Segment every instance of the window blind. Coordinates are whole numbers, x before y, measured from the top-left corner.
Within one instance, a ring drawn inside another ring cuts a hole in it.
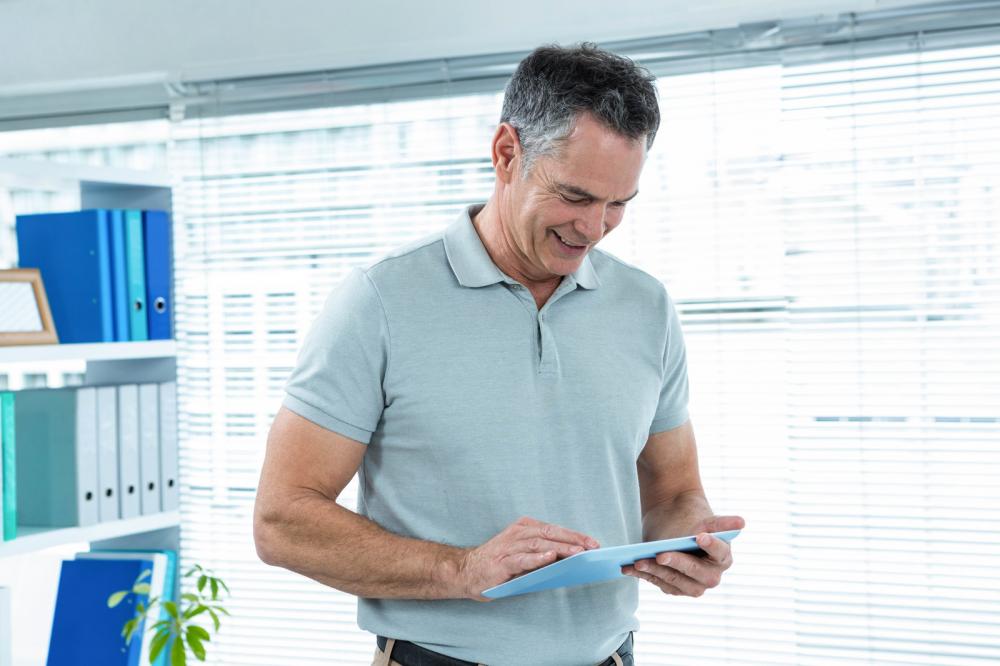
[[[996,554],[1000,520],[1000,339],[992,332],[1000,317],[998,158],[1000,137],[1000,37],[981,30],[782,49],[748,64],[725,56],[659,68],[663,126],[645,168],[638,198],[604,246],[664,280],[680,310],[689,351],[693,417],[705,484],[716,512],[745,514],[749,527],[736,543],[737,564],[720,587],[698,600],[666,597],[643,584],[636,658],[644,664],[687,664],[713,658],[736,664],[982,664],[1000,660],[1000,562]],[[198,561],[221,572],[234,590],[233,618],[214,647],[215,663],[370,663],[373,640],[356,628],[354,598],[255,560],[250,513],[266,435],[298,348],[328,290],[352,267],[450,222],[463,204],[488,196],[492,180],[486,148],[499,112],[497,93],[441,99],[186,120],[162,127],[161,136],[123,126],[86,140],[93,128],[45,134],[0,134],[0,152],[136,166],[164,160],[174,177],[182,471],[182,566]],[[11,191],[16,212],[48,203]],[[356,489],[352,482],[341,501],[353,509]]]

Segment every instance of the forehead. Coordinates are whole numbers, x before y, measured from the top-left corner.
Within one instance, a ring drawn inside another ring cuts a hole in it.
[[[627,198],[638,188],[638,182],[646,155],[645,141],[641,139],[631,139],[616,132],[588,114],[583,114],[578,119],[573,129],[556,153],[543,157],[550,186],[554,183],[576,187],[601,197],[614,198]]]

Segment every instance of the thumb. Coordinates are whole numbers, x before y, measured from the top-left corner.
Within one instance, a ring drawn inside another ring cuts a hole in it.
[[[745,521],[741,516],[729,515],[727,516],[713,516],[698,523],[695,527],[694,534],[705,532],[719,532],[732,530],[743,529],[745,525]]]

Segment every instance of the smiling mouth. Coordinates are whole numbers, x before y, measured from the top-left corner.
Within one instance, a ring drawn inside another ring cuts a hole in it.
[[[558,233],[557,231],[553,230],[554,235],[566,246],[574,249],[585,248],[588,244],[574,244],[569,242]]]

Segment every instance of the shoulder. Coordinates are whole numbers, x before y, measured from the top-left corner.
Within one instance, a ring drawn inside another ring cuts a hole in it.
[[[617,291],[621,291],[638,295],[639,297],[663,301],[670,300],[665,286],[658,278],[603,249],[595,248],[590,255],[594,267],[603,285],[607,284]]]
[[[412,279],[425,271],[439,268],[445,260],[443,231],[437,231],[394,249],[372,261],[360,269],[376,287],[392,285],[401,280]]]

